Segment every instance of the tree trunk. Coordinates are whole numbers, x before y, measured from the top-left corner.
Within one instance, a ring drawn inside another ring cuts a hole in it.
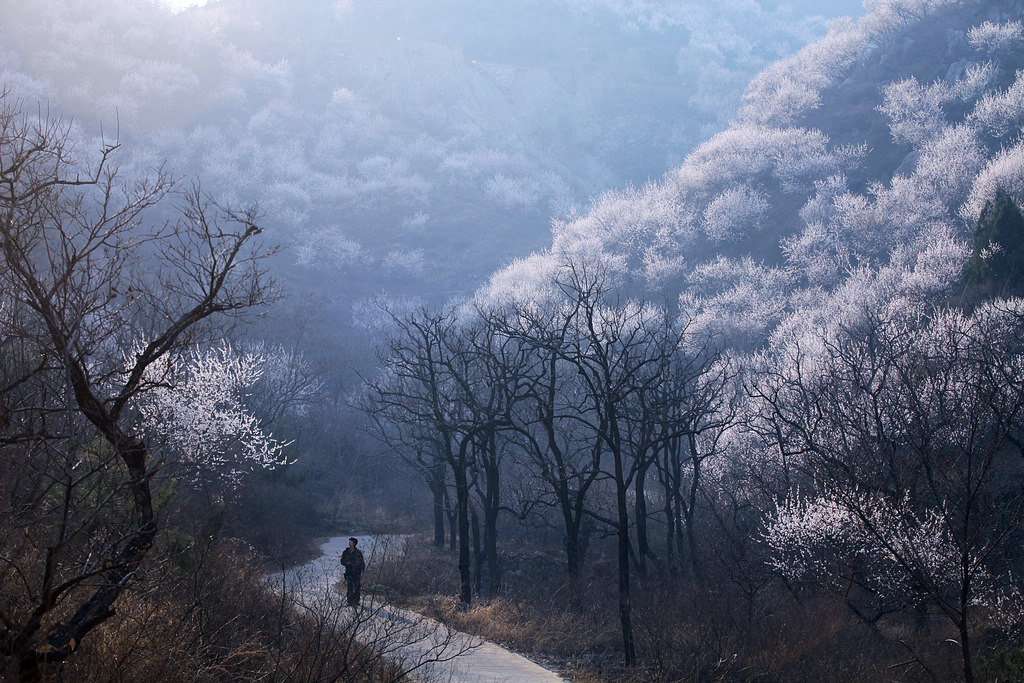
[[[497,449],[493,432],[487,444],[487,451],[484,465],[485,479],[484,540],[485,561],[488,569],[487,593],[489,597],[495,597],[500,591],[501,576],[497,550],[497,525],[500,508],[500,472]]]
[[[115,425],[107,425],[107,431],[130,475],[129,486],[132,494],[136,528],[126,541],[118,556],[118,562],[101,575],[101,582],[94,592],[65,623],[58,623],[48,631],[46,645],[38,649],[30,647],[28,638],[36,634],[43,618],[54,606],[51,600],[43,600],[28,624],[22,630],[26,637],[15,641],[11,646],[19,663],[19,680],[29,682],[41,680],[41,668],[50,663],[58,664],[66,659],[91,630],[113,615],[113,604],[125,589],[126,582],[140,567],[156,536],[157,525],[152,503],[149,475],[146,470],[147,449],[142,443],[124,436]]]
[[[701,472],[700,467],[701,462],[696,445],[696,435],[690,434],[689,439],[692,468],[692,477],[687,504],[684,508],[687,540],[689,548],[690,559],[693,576],[699,578],[701,574],[701,567],[698,554],[696,536],[694,526],[695,507]]]
[[[618,599],[620,622],[623,641],[624,664],[629,668],[636,663],[635,647],[631,619],[630,574],[629,561],[630,544],[628,528],[628,517],[626,513],[626,497],[624,488],[620,486],[617,495],[619,511],[618,522]]]
[[[433,504],[434,546],[438,548],[443,548],[445,543],[445,491],[446,487],[444,479],[444,470],[442,465],[441,469],[436,467],[428,483],[433,499]],[[438,475],[437,469],[440,469],[440,474]]]
[[[618,518],[617,531],[618,549],[617,553],[618,567],[618,600],[620,623],[623,641],[624,666],[631,667],[636,663],[635,646],[631,620],[630,577],[629,556],[630,548],[627,493],[625,483],[621,451],[613,448],[614,472],[616,484],[616,497]]]
[[[580,517],[574,517],[573,510],[573,505],[567,483],[563,478],[559,483],[558,490],[558,498],[563,518],[565,533],[565,542],[567,569],[569,576],[574,579],[579,576],[580,566]]]
[[[973,669],[970,647],[970,638],[965,616],[961,621],[959,628],[961,640],[961,652],[963,665],[964,683],[973,683],[974,680]]]
[[[658,483],[660,484],[663,497],[661,511],[665,518],[665,552],[664,567],[672,577],[676,577],[675,554],[673,546],[674,522],[672,511],[672,483],[669,465],[669,448],[664,444],[654,446],[652,457],[652,461],[655,466]]]
[[[484,558],[481,548],[480,527],[478,515],[475,506],[470,505],[470,519],[472,542],[473,563],[475,580],[475,590],[478,595],[482,593],[482,578],[483,574],[482,569]]]
[[[470,565],[469,491],[465,468],[457,467],[453,470],[456,489],[456,500],[458,531],[458,550],[459,558],[458,563],[460,578],[460,603],[467,608],[471,604],[472,592]]]
[[[571,578],[578,577],[582,562],[582,556],[583,546],[580,539],[582,515],[581,499],[587,486],[585,482],[581,482],[581,489],[574,493],[570,488],[566,475],[561,452],[553,446],[557,466],[557,480],[551,482],[557,498],[563,521],[565,540],[567,571]],[[549,435],[549,442],[554,444],[553,429]]]
[[[457,533],[458,529],[457,514],[457,510],[452,508],[451,499],[446,486],[443,493],[444,496],[446,515],[448,519],[449,535],[449,551],[455,553],[457,548]]]
[[[973,683],[974,679],[970,642],[968,614],[972,590],[969,560],[970,554],[965,552],[961,559],[961,576],[962,586],[960,594],[960,604],[959,617],[957,625],[959,630],[964,679],[965,683]]]
[[[637,541],[637,550],[638,572],[642,585],[647,579],[647,558],[650,554],[647,529],[647,508],[645,487],[648,465],[643,463],[637,472],[634,489],[635,495],[635,502],[634,506]]]

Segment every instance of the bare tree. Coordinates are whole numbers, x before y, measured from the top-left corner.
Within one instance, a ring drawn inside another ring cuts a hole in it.
[[[4,538],[0,570],[4,598],[0,606],[0,649],[11,671],[24,680],[38,679],[41,667],[68,658],[87,634],[111,616],[118,599],[140,569],[159,529],[151,487],[158,463],[137,423],[133,401],[161,380],[150,371],[159,361],[216,334],[215,321],[260,306],[273,294],[262,263],[269,252],[255,244],[259,231],[254,210],[236,211],[216,205],[195,186],[178,193],[177,184],[163,169],[132,183],[121,179],[111,163],[117,145],[104,145],[90,166],[75,162],[71,126],[55,117],[28,114],[5,94],[0,97],[0,254],[2,258],[2,360],[5,390],[0,446],[4,451],[6,485],[12,490],[31,472],[32,492],[19,506],[18,522],[36,535],[16,540],[14,533]],[[178,215],[171,221],[159,220],[154,212],[172,202]]]
[[[505,456],[512,446],[507,437],[514,427],[513,417],[517,406],[532,390],[534,370],[537,361],[530,347],[504,329],[500,316],[477,309],[474,313],[479,323],[473,326],[471,341],[480,381],[466,387],[466,398],[472,402],[471,409],[478,422],[487,426],[477,437],[474,464],[483,474],[483,486],[478,488],[484,519],[483,542],[483,559],[487,566],[487,589],[492,596],[500,590],[501,569],[498,562],[497,543],[499,513],[503,508],[501,496],[501,478]]]
[[[650,462],[657,439],[655,422],[650,418],[664,372],[679,348],[681,339],[668,320],[667,311],[635,301],[621,304],[613,299],[607,274],[600,267],[579,263],[569,263],[558,285],[568,301],[569,333],[558,353],[577,372],[585,407],[577,418],[590,433],[598,450],[602,474],[614,488],[615,517],[601,519],[615,529],[617,541],[618,587],[618,606],[625,664],[630,667],[637,662],[632,622],[630,564],[631,545],[629,492]]]
[[[547,305],[514,305],[496,318],[505,334],[516,337],[529,348],[534,361],[524,384],[524,395],[513,413],[512,422],[516,435],[512,437],[518,445],[526,465],[547,487],[561,518],[565,542],[567,572],[572,577],[578,576],[583,561],[584,543],[582,535],[587,495],[601,475],[600,458],[602,450],[600,442],[586,438],[590,435],[577,418],[587,409],[580,393],[577,370],[562,357],[573,318],[565,313],[569,310],[560,302]],[[538,503],[543,501],[545,493],[537,491],[530,496]]]
[[[495,425],[474,411],[474,396],[486,394],[468,336],[462,330],[458,311],[454,306],[438,311],[422,308],[401,313],[384,309],[391,327],[380,353],[382,371],[378,377],[365,383],[364,409],[372,415],[376,425],[387,435],[396,429],[409,431],[445,463],[452,474],[455,489],[461,602],[468,606],[472,598],[470,547],[470,471],[478,442]]]
[[[697,577],[702,572],[696,529],[696,517],[700,494],[705,494],[704,473],[708,460],[723,453],[722,440],[727,431],[735,422],[739,405],[739,395],[735,380],[737,371],[732,362],[720,355],[713,347],[709,338],[696,345],[690,343],[688,350],[680,349],[663,375],[663,381],[657,390],[665,394],[655,402],[659,412],[652,417],[657,427],[655,454],[652,460],[663,492],[663,508],[666,524],[666,552],[679,557],[688,556],[690,571]]]
[[[389,455],[396,456],[420,475],[431,492],[434,545],[439,548],[444,547],[446,514],[449,499],[447,477],[448,462],[442,454],[429,422],[417,419],[412,414],[402,415],[397,405],[387,405],[380,403],[383,394],[399,390],[398,384],[392,384],[388,376],[364,383],[362,390],[355,400],[355,405],[367,416],[370,434],[383,445]]]

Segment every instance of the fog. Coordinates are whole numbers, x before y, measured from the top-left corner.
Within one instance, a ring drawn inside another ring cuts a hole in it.
[[[734,117],[747,81],[770,62],[823,35],[827,16],[862,11],[853,1],[783,4],[677,2],[325,2],[282,3],[244,0],[172,4],[177,14],[167,14],[164,4],[60,1],[49,3],[4,3],[2,78],[25,98],[38,98],[74,118],[89,133],[118,131],[126,152],[118,161],[143,168],[165,157],[177,173],[199,177],[209,192],[261,204],[267,226],[289,251],[282,267],[297,288],[343,290],[350,298],[376,293],[446,295],[472,292],[496,267],[549,245],[551,220],[579,213],[602,191],[658,178]]]

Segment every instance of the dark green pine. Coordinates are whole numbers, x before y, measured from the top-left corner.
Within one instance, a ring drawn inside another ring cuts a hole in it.
[[[1000,188],[992,200],[987,202],[980,216],[974,235],[973,251],[963,269],[963,280],[967,290],[976,295],[969,298],[976,300],[996,296],[1010,296],[1024,294],[1024,216],[1017,205],[1007,192]]]

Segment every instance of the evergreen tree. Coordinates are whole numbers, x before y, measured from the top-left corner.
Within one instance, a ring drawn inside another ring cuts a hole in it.
[[[1017,205],[1006,191],[999,189],[994,198],[987,202],[981,214],[975,231],[973,251],[963,269],[963,278],[968,298],[976,301],[994,295],[1018,295],[1024,293],[1024,216]]]

